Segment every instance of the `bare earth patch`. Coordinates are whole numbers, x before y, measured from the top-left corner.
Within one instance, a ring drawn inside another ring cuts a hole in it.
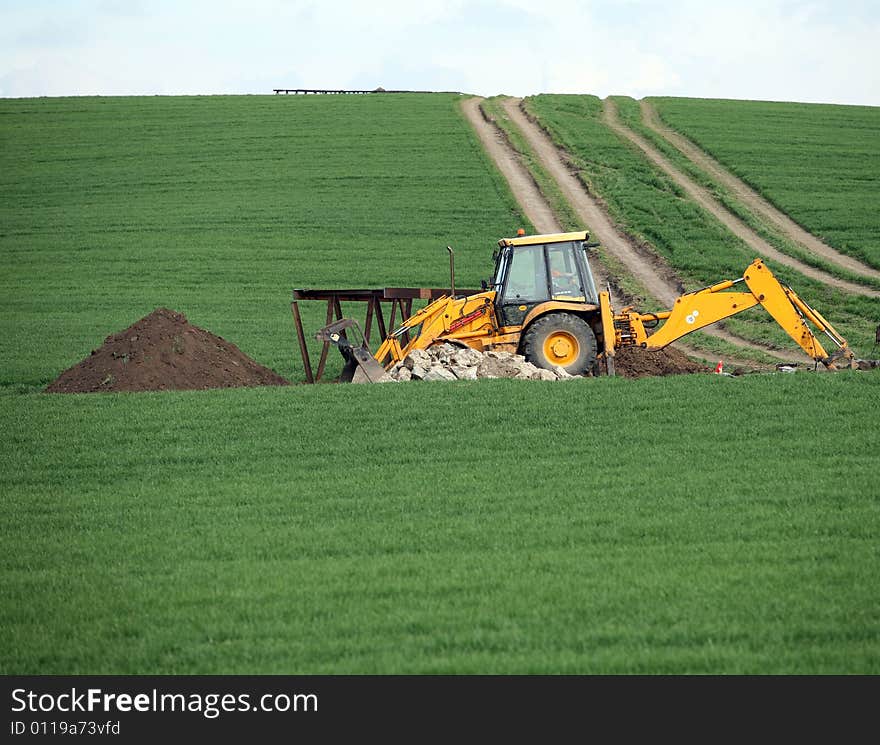
[[[617,350],[614,357],[616,374],[622,377],[630,378],[712,372],[709,368],[694,361],[682,352],[670,346],[660,350],[652,351],[645,350],[638,347],[624,347]]]
[[[279,385],[289,385],[288,381],[244,354],[236,345],[201,328],[191,325],[183,314],[164,308],[159,308],[126,329],[107,337],[103,345],[77,364],[66,370],[46,388],[46,392],[54,393],[183,390]]]

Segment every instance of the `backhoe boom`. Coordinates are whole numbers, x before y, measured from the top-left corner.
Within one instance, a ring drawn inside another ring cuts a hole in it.
[[[724,281],[710,287],[678,297],[671,310],[654,314],[643,314],[627,309],[614,318],[617,335],[617,347],[633,343],[647,349],[660,349],[694,331],[739,313],[760,304],[795,342],[813,359],[835,369],[842,358],[850,366],[854,356],[846,342],[819,312],[800,299],[794,291],[779,282],[760,258],[749,265],[741,279]],[[834,353],[829,355],[806,321],[827,335],[837,348]],[[658,330],[649,336],[645,326],[660,321],[666,321]],[[749,291],[725,292],[743,281]]]

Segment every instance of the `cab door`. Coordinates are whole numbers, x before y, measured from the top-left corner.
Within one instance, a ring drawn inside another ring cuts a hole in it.
[[[550,269],[550,293],[551,299],[559,301],[584,302],[588,301],[588,289],[584,280],[584,273],[575,244],[566,241],[566,243],[550,244],[546,246],[547,263]]]

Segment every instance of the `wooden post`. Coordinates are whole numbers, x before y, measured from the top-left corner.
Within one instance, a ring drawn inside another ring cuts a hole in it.
[[[387,331],[384,319],[381,300],[377,299],[375,307],[376,320],[377,320],[381,340],[384,341],[387,337]]]
[[[405,300],[401,300],[401,310],[405,321],[412,315],[412,309],[413,299],[407,299]],[[410,343],[410,336],[407,330],[403,335],[403,341],[405,345]]]
[[[325,341],[322,348],[315,382],[318,382],[321,378],[323,374],[330,344],[329,342]],[[325,325],[329,325],[333,319],[333,303],[332,299],[328,299],[326,319]]]
[[[315,379],[313,375],[307,346],[297,301],[292,301],[291,306],[296,331],[307,382],[314,383]]]
[[[392,299],[391,304],[391,312],[389,326],[392,331],[396,328],[395,321],[398,304],[398,300]]]
[[[374,305],[379,300],[374,296],[368,300],[367,305],[366,316],[364,330],[364,339],[368,344],[370,340],[372,323],[373,319]]]

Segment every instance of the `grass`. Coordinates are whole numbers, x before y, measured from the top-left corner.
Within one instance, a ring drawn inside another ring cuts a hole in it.
[[[681,171],[687,174],[694,181],[707,189],[724,207],[777,249],[803,262],[841,278],[875,288],[880,287],[880,281],[847,270],[817,255],[788,237],[767,219],[753,211],[722,184],[683,154],[663,137],[645,125],[642,120],[640,107],[637,101],[629,97],[615,96],[611,98],[617,107],[620,118],[626,125],[647,140]]]
[[[497,240],[525,223],[503,179],[496,173],[459,110],[457,95],[385,95],[362,97],[273,96],[97,98],[0,100],[0,385],[44,385],[114,333],[161,305],[181,311],[193,322],[237,343],[244,352],[289,378],[302,379],[289,308],[292,287],[448,285],[447,243],[456,248],[458,285],[473,286],[491,273],[491,254]],[[304,308],[308,330],[324,325],[322,309]]]
[[[804,374],[736,377],[700,376],[635,381],[605,379],[541,385],[514,381],[402,386],[331,386],[138,395],[0,395],[7,435],[0,448],[4,498],[0,673],[880,673],[880,616],[877,478],[880,456],[865,440],[880,401],[880,378],[873,374]]]
[[[565,95],[541,95],[526,99],[528,107],[548,129],[556,142],[572,154],[582,169],[581,174],[590,187],[604,199],[613,218],[638,239],[646,242],[674,268],[688,290],[698,289],[724,279],[736,279],[755,257],[752,250],[688,198],[681,189],[650,163],[639,150],[616,135],[601,121],[602,102],[595,96]],[[797,291],[800,296],[819,309],[849,341],[858,354],[866,355],[872,347],[877,320],[880,316],[880,300],[852,296],[805,277],[787,267],[771,265],[774,273]],[[746,338],[767,343],[782,349],[790,349],[792,342],[765,312],[753,310],[724,322],[731,330]]]
[[[511,381],[398,386],[319,386],[156,394],[42,395],[38,388],[103,340],[160,304],[173,307],[287,376],[298,377],[287,300],[294,285],[446,284],[446,243],[457,247],[459,283],[472,284],[488,271],[493,241],[525,222],[449,96],[376,96],[0,100],[0,254],[3,264],[0,328],[0,508],[0,674],[197,673],[777,672],[880,673],[877,452],[871,445],[880,389],[876,374],[708,376],[632,381],[605,378],[546,385]],[[307,312],[308,329],[323,321],[317,307]]]
[[[564,231],[572,231],[588,229],[565,198],[559,186],[542,165],[518,127],[513,123],[502,105],[502,100],[506,96],[497,96],[485,99],[480,105],[482,110],[503,133],[509,144],[520,156],[524,165],[532,176],[540,192],[551,208]]]
[[[880,107],[871,107],[770,102],[669,98],[650,98],[667,123],[690,138],[804,227],[838,249],[876,267],[880,267],[880,220],[875,206],[880,168]]]

